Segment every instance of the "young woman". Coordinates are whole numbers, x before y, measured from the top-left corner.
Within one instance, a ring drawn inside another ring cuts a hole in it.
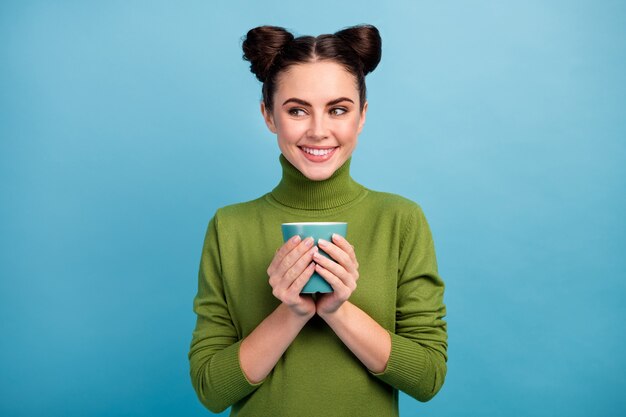
[[[263,85],[262,115],[270,131],[276,134],[283,173],[277,188],[255,200],[219,209],[209,223],[200,264],[198,292],[193,305],[198,318],[189,353],[191,380],[200,401],[215,413],[232,406],[231,416],[398,416],[398,389],[421,401],[427,401],[441,389],[446,374],[447,338],[443,298],[444,284],[438,275],[433,242],[425,217],[418,205],[397,195],[369,190],[350,178],[350,160],[367,113],[365,75],[374,70],[381,58],[381,40],[376,27],[364,25],[347,28],[332,35],[295,37],[281,27],[261,26],[249,31],[243,43],[244,58]],[[349,223],[346,239],[334,234],[332,241],[319,241],[319,247],[333,258],[322,257],[310,238],[282,241],[280,223],[300,221],[341,221]],[[315,270],[333,287],[333,292],[314,296],[299,293]]]

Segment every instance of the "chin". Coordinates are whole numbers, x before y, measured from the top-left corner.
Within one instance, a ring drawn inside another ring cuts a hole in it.
[[[334,173],[338,167],[315,167],[313,168],[304,166],[306,167],[301,167],[300,172],[309,179],[313,181],[322,181],[327,179],[331,177]]]
[[[342,155],[335,155],[329,160],[322,162],[313,162],[298,154],[283,153],[283,155],[289,155],[288,159],[296,169],[301,172],[304,176],[313,181],[322,181],[331,177],[335,172],[346,161],[342,159]]]
[[[305,174],[304,174],[307,178],[313,181],[322,181],[326,180],[332,176],[332,172],[331,174],[309,175]]]

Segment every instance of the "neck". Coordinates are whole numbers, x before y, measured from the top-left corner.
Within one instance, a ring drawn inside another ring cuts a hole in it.
[[[278,202],[286,206],[297,209],[320,210],[339,207],[356,199],[363,190],[362,186],[354,181],[349,174],[351,157],[327,179],[320,181],[315,181],[306,177],[281,154],[279,158],[283,172],[282,179],[271,194]]]

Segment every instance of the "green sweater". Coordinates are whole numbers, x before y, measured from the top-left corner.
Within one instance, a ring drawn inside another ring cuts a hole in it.
[[[350,159],[327,180],[315,182],[306,178],[281,155],[283,178],[273,191],[255,200],[219,209],[209,223],[201,256],[198,291],[193,303],[197,319],[189,354],[191,381],[201,402],[212,411],[219,412],[232,405],[231,415],[260,417],[353,416],[398,416],[398,389],[423,402],[432,398],[442,386],[447,368],[447,335],[443,300],[444,284],[438,275],[433,242],[425,217],[418,205],[397,195],[372,191],[355,182],[349,174]],[[348,223],[347,240],[354,246],[359,265],[360,279],[350,301],[368,314],[390,333],[392,346],[386,370],[378,374],[369,371],[318,316],[313,317],[302,330],[264,381],[252,385],[243,374],[238,358],[240,342],[281,303],[273,296],[266,271],[276,251],[283,244],[280,223],[298,221],[344,221]]]

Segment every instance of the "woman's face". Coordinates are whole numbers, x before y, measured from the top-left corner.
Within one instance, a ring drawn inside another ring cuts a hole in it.
[[[357,138],[364,124],[367,107],[367,101],[360,112],[359,93],[356,84],[355,77],[338,64],[330,60],[291,66],[278,77],[277,87],[273,99],[273,111],[269,112],[262,102],[261,109],[268,128],[277,135],[278,145],[285,158],[309,179],[318,181],[327,179],[350,157],[357,143]]]

